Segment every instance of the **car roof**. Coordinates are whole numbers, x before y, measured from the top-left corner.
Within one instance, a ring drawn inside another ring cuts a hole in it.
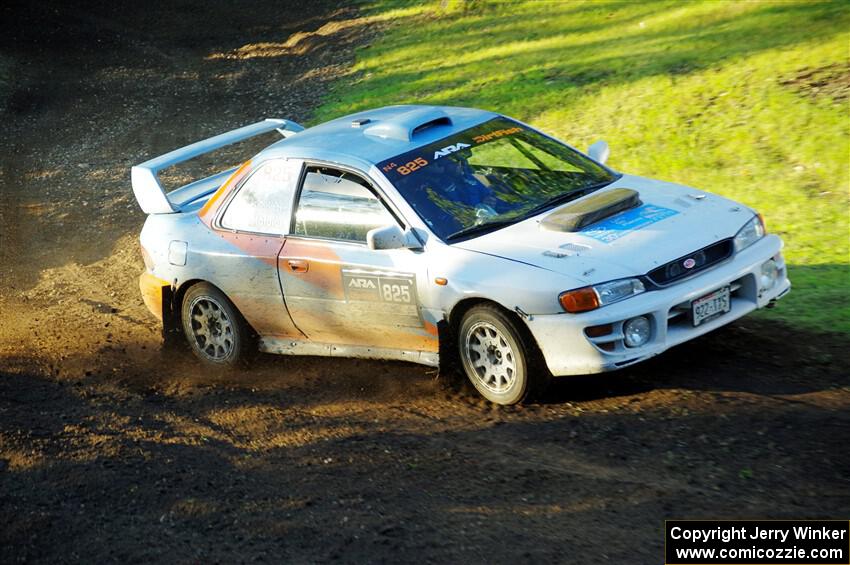
[[[264,157],[290,157],[328,161],[362,167],[378,163],[474,126],[500,115],[486,110],[446,106],[414,105],[398,105],[364,111],[352,114],[309,128],[269,146],[259,154]]]

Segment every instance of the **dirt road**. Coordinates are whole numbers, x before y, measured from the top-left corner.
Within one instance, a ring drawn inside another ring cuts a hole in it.
[[[146,13],[143,3],[84,2],[72,10],[58,2],[0,7],[9,32],[0,37],[4,134],[0,147],[0,562],[218,562],[407,561],[660,563],[664,518],[846,518],[850,502],[850,356],[845,339],[747,320],[619,374],[560,380],[544,403],[508,409],[491,406],[431,371],[406,364],[262,356],[252,370],[210,375],[185,354],[161,352],[158,329],[140,301],[136,280],[142,269],[136,238],[143,219],[128,183],[130,165],[175,147],[270,115],[305,122],[321,94],[350,67],[353,46],[367,44],[380,29],[350,8],[330,2],[252,2],[250,11],[237,11],[224,2],[185,0]]]

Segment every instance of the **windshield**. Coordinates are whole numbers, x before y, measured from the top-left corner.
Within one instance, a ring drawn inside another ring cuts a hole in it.
[[[614,174],[570,148],[506,118],[495,118],[477,126],[385,161],[377,165],[435,234],[443,240],[452,241],[475,235],[513,223],[604,186],[617,178]]]

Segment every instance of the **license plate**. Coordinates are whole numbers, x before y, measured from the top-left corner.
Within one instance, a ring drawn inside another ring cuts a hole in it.
[[[726,286],[710,294],[695,300],[692,303],[692,315],[693,325],[696,326],[707,320],[731,311],[730,287]]]

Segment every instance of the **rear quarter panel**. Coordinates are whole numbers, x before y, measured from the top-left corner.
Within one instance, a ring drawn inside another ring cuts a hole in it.
[[[282,245],[282,238],[213,231],[194,213],[149,216],[142,231],[141,243],[153,260],[154,266],[151,274],[168,281],[176,288],[180,288],[190,281],[207,281],[223,291],[257,332],[264,335],[294,336],[301,335],[292,323],[285,307],[277,274],[277,258]],[[170,264],[168,254],[171,241],[187,242],[186,265]]]

